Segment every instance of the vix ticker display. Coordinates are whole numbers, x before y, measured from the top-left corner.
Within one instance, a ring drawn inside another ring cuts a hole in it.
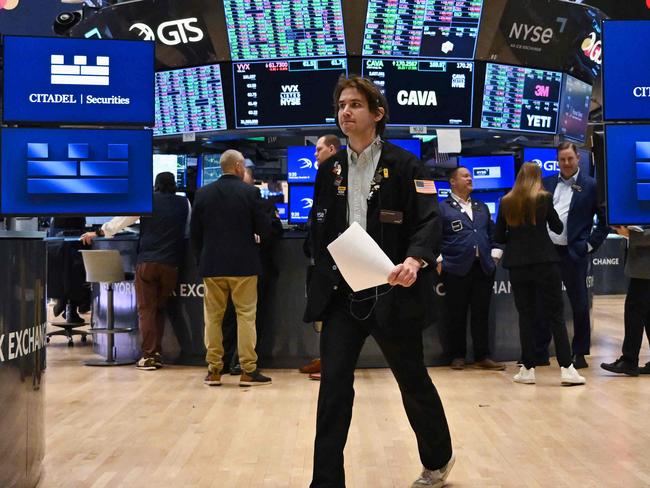
[[[474,65],[472,62],[458,62],[391,59],[366,59],[363,63],[363,74],[371,78],[380,88],[386,97],[390,107],[390,125],[418,125],[467,127],[471,125]]]
[[[538,69],[487,63],[481,122],[481,128],[547,133],[551,134],[556,133],[562,80],[562,73]]]
[[[475,51],[483,0],[456,0],[450,1],[430,0],[369,0],[363,47],[363,56],[412,57],[430,57],[454,59],[473,59]]]
[[[18,37],[6,36],[3,41],[4,69],[3,103],[4,101],[3,120],[10,123],[67,123],[152,125],[154,116],[153,87],[154,55],[154,43],[141,41],[72,39],[36,37]]]
[[[237,128],[260,127],[279,127],[335,124],[331,98],[324,93],[331,93],[340,75],[348,73],[346,59],[320,59],[233,63],[233,73],[235,92],[235,119]]]

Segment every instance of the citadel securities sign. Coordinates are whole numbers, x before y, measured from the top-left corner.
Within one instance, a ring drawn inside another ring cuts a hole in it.
[[[23,37],[7,36],[4,40],[4,107],[3,120],[7,122],[50,123],[125,124],[152,125],[154,120],[154,42]]]

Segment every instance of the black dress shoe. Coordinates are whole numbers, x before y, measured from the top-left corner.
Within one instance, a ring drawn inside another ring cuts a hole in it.
[[[649,361],[642,367],[638,368],[640,374],[650,374],[650,361]]]
[[[584,369],[589,367],[589,366],[585,359],[584,355],[575,355],[573,358],[573,364],[576,370],[577,369]]]
[[[56,299],[54,304],[53,307],[53,313],[54,317],[57,317],[62,314],[65,310],[66,306],[66,302],[62,300],[58,299]]]
[[[629,376],[639,376],[640,370],[637,365],[633,365],[625,361],[621,357],[618,360],[612,363],[601,363],[601,368],[614,373],[621,374],[625,374]]]
[[[65,311],[65,317],[66,323],[73,324],[84,324],[84,319],[80,317],[76,310],[75,306],[68,304]]]

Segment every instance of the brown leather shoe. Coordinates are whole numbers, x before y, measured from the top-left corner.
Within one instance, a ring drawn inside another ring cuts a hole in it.
[[[475,369],[479,369],[497,371],[502,371],[506,369],[506,365],[503,363],[493,361],[491,358],[485,358],[481,360],[475,362],[470,366]]]
[[[461,370],[465,369],[465,360],[462,358],[456,358],[454,359],[453,359],[450,365],[451,369],[457,370]]]
[[[308,364],[300,368],[299,369],[300,373],[308,374],[319,373],[320,373],[321,369],[321,363],[320,359],[314,359]]]

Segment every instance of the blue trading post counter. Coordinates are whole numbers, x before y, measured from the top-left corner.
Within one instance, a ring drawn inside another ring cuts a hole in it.
[[[308,263],[302,252],[303,235],[281,239],[276,249],[275,261],[280,274],[270,279],[267,311],[260,315],[258,343],[257,349],[261,367],[294,368],[319,355],[318,335],[311,326],[302,322],[305,300],[305,276]],[[164,359],[168,362],[203,365],[205,351],[203,341],[203,300],[204,288],[189,248],[185,257],[185,262],[179,273],[179,283],[168,305],[168,317],[163,348]],[[499,266],[497,270],[490,316],[490,345],[495,360],[517,360],[520,355],[518,320],[507,272]],[[436,285],[436,308],[439,312],[438,321],[424,331],[424,357],[427,365],[441,365],[447,362],[444,345],[449,340],[445,328],[439,325],[445,322],[443,303],[444,286]],[[116,327],[137,327],[137,313],[133,283],[124,283],[115,288]],[[134,272],[138,240],[130,235],[111,239],[96,239],[92,246],[97,249],[119,249],[125,262],[125,271]],[[116,335],[117,357],[137,359],[139,353],[139,340],[138,333]],[[385,367],[386,363],[376,343],[370,338],[363,349],[358,363],[360,367]],[[105,292],[95,285],[93,291],[95,316],[101,328],[105,319]],[[572,333],[571,308],[565,295],[565,315],[570,337]],[[590,306],[593,292],[593,277],[590,272],[588,279]],[[101,341],[95,346],[98,353],[105,354],[105,345]],[[467,349],[471,356],[471,343]]]
[[[3,274],[0,286],[0,403],[2,409],[0,420],[0,487],[34,487],[38,483],[44,452],[44,395],[45,335],[46,321],[44,292],[45,278],[45,246],[43,242],[44,233],[36,233],[0,231],[0,252]]]

